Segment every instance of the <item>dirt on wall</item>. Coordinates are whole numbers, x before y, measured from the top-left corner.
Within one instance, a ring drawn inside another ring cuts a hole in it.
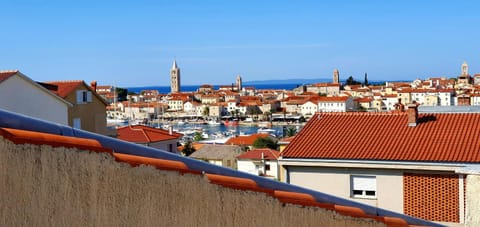
[[[368,219],[360,219],[339,215],[331,211],[318,208],[304,208],[293,205],[284,206],[275,199],[264,194],[246,191],[235,190],[211,184],[203,176],[187,174],[181,175],[176,172],[158,170],[148,166],[131,167],[127,164],[117,162],[109,155],[67,148],[54,148],[44,145],[16,145],[0,136],[0,226],[346,226],[350,227],[361,226],[384,226],[384,224]]]

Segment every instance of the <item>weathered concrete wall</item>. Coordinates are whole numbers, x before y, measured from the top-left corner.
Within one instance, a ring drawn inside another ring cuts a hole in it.
[[[471,175],[467,175],[466,182],[467,182],[466,189],[466,226],[480,226],[480,197],[477,195],[480,195],[480,175],[476,174],[469,174]]]
[[[292,205],[283,206],[273,198],[261,193],[234,190],[211,184],[203,176],[186,174],[182,176],[175,172],[157,170],[151,167],[144,166],[133,168],[126,164],[116,162],[107,154],[92,153],[75,149],[55,148],[48,146],[16,145],[0,136],[0,226],[350,226],[385,226],[370,219],[358,219],[339,215],[333,212],[317,208],[303,208]]]

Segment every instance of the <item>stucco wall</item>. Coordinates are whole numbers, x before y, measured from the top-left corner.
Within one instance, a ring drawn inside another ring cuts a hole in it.
[[[466,226],[480,226],[480,197],[477,195],[480,195],[480,175],[476,174],[470,174],[472,175],[467,175],[466,182]]]
[[[16,145],[0,137],[0,226],[350,226],[385,226],[370,219],[357,219],[337,214],[320,208],[303,208],[291,205],[284,206],[265,194],[234,190],[211,184],[203,176],[190,174],[180,175],[175,172],[157,170],[151,167],[144,166],[133,168],[126,164],[115,162],[109,155],[62,148],[52,148],[48,146]]]
[[[47,91],[44,91],[28,82],[22,78],[16,75],[15,75],[0,83],[0,108],[38,118],[66,125],[68,125],[68,108],[67,104],[56,98],[52,94],[48,94]]]
[[[289,178],[289,183],[320,191],[341,197],[394,211],[399,213],[403,213],[403,176],[401,171],[391,170],[376,170],[360,169],[338,168],[306,167],[298,167],[288,166]],[[376,176],[377,192],[377,199],[367,199],[351,198],[350,193],[350,175],[363,175]]]

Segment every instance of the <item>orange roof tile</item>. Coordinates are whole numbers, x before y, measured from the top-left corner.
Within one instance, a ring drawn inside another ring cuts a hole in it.
[[[411,128],[407,124],[407,114],[403,112],[393,112],[389,113],[317,113],[306,125],[284,151],[282,157],[287,158],[345,159],[354,160],[376,160],[409,161],[454,162],[480,162],[480,123],[480,114],[473,113],[439,114],[420,114],[417,126]]]
[[[118,139],[131,142],[140,143],[147,143],[163,141],[168,140],[172,140],[177,139],[183,136],[182,134],[173,132],[170,136],[169,131],[161,129],[154,128],[142,125],[135,125],[133,126],[127,126],[121,127],[117,129],[118,135]]]
[[[75,91],[76,88],[84,82],[81,80],[77,80],[75,81],[60,81],[44,82],[47,84],[54,85],[58,87],[56,90],[54,90],[48,89],[52,92],[63,98],[66,98],[71,92]]]
[[[267,137],[270,135],[266,134],[251,134],[253,135],[243,136],[239,136],[231,138],[225,142],[225,144],[230,145],[245,145],[250,146],[248,145],[253,145],[254,141],[259,138],[263,137]]]
[[[260,148],[262,149],[257,149],[251,150],[245,153],[238,156],[237,155],[237,159],[242,159],[261,160],[262,158],[262,153],[263,155],[263,159],[268,160],[277,160],[280,155],[280,152],[272,149],[264,148]]]
[[[14,75],[18,73],[18,70],[14,70],[10,71],[0,71],[0,83]]]

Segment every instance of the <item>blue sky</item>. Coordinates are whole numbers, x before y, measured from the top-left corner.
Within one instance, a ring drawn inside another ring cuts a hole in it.
[[[229,1],[150,1],[88,0],[80,1],[16,0],[1,0],[0,5],[0,52],[0,69],[18,69],[36,81],[67,80],[97,80],[100,85],[108,84],[127,87],[169,85],[169,71],[175,57],[181,69],[181,84],[194,85],[208,83],[217,85],[234,83],[236,75],[240,74],[244,81],[278,79],[307,78],[331,78],[333,69],[338,68],[342,79],[351,76],[361,81],[366,71],[370,80],[407,80],[437,76],[456,77],[460,72],[460,67],[464,60],[469,64],[470,74],[480,73],[480,21],[478,1]]]

